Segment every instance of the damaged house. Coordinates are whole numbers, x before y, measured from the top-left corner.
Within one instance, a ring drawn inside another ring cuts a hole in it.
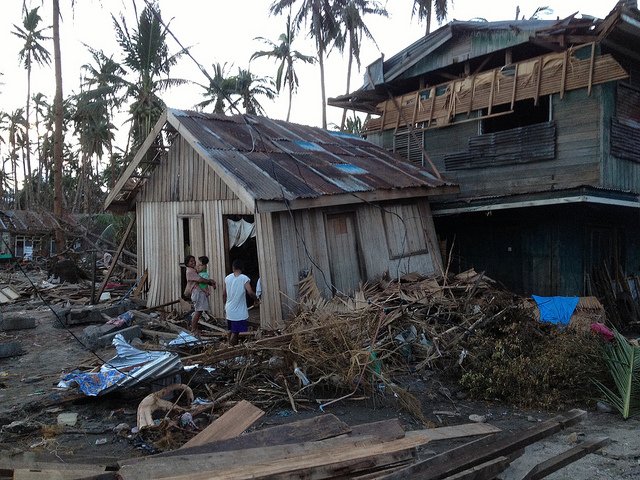
[[[263,291],[260,312],[260,324],[267,329],[278,328],[294,306],[300,279],[312,272],[323,296],[352,293],[360,283],[389,271],[392,278],[413,271],[429,274],[442,268],[428,197],[451,193],[458,187],[435,177],[419,166],[407,165],[387,150],[355,136],[249,115],[231,117],[169,109],[164,113],[106,199],[106,207],[114,211],[136,211],[139,275],[147,269],[149,282],[147,304],[156,306],[179,299],[183,289],[180,281],[181,265],[186,254],[209,256],[209,275],[221,284],[235,258],[241,258],[254,286],[259,277]],[[223,318],[222,287],[211,293],[212,314]]]
[[[49,257],[55,253],[55,229],[61,227],[51,213],[22,210],[2,210],[0,214],[0,260],[9,260],[14,258],[31,260],[37,257]],[[66,224],[73,224],[73,218],[68,215],[65,219]]]
[[[638,282],[625,282],[624,277],[640,273],[640,51],[640,15],[634,2],[619,3],[604,20],[573,15],[563,20],[469,21],[453,21],[412,44],[393,57],[369,65],[364,86],[353,93],[329,100],[329,104],[372,114],[365,126],[367,139],[418,165],[431,166],[446,178],[460,185],[459,193],[440,198],[431,204],[439,239],[452,254],[452,268],[462,270],[472,267],[497,279],[518,293],[546,295],[595,295],[599,285],[609,285],[617,279],[632,296],[637,295]]]

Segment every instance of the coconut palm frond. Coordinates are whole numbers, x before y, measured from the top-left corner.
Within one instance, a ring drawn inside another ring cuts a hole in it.
[[[624,420],[640,414],[640,347],[630,344],[625,337],[615,330],[615,341],[604,346],[604,357],[615,385],[615,392],[598,381],[594,382],[602,394],[605,401],[609,403],[620,412]]]

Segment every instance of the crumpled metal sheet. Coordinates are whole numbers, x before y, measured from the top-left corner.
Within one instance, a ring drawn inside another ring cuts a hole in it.
[[[122,335],[117,334],[112,343],[116,347],[117,355],[108,361],[101,367],[99,372],[73,372],[64,376],[57,386],[67,388],[75,382],[86,396],[98,396],[119,389],[132,387],[138,384],[170,376],[182,370],[182,365],[179,357],[176,353],[161,351],[148,351],[140,350],[128,344]]]

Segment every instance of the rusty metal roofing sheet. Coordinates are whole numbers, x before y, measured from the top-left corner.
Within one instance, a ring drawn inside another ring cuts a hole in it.
[[[226,116],[185,111],[172,110],[173,115],[182,127],[186,128],[211,161],[216,162],[240,181],[256,200],[274,200],[304,198],[315,198],[325,195],[364,192],[382,189],[396,189],[422,187],[431,189],[452,184],[438,179],[427,171],[403,160],[384,149],[356,136],[249,115]]]
[[[27,210],[6,210],[0,212],[0,229],[7,231],[12,231],[18,233],[49,233],[53,231],[57,228],[58,224],[52,214],[47,212],[38,212]]]

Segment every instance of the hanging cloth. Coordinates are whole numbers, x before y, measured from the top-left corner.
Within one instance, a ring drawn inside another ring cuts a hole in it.
[[[229,248],[238,247],[244,244],[249,238],[253,238],[256,236],[254,223],[250,223],[242,219],[238,221],[227,219],[229,239]]]

